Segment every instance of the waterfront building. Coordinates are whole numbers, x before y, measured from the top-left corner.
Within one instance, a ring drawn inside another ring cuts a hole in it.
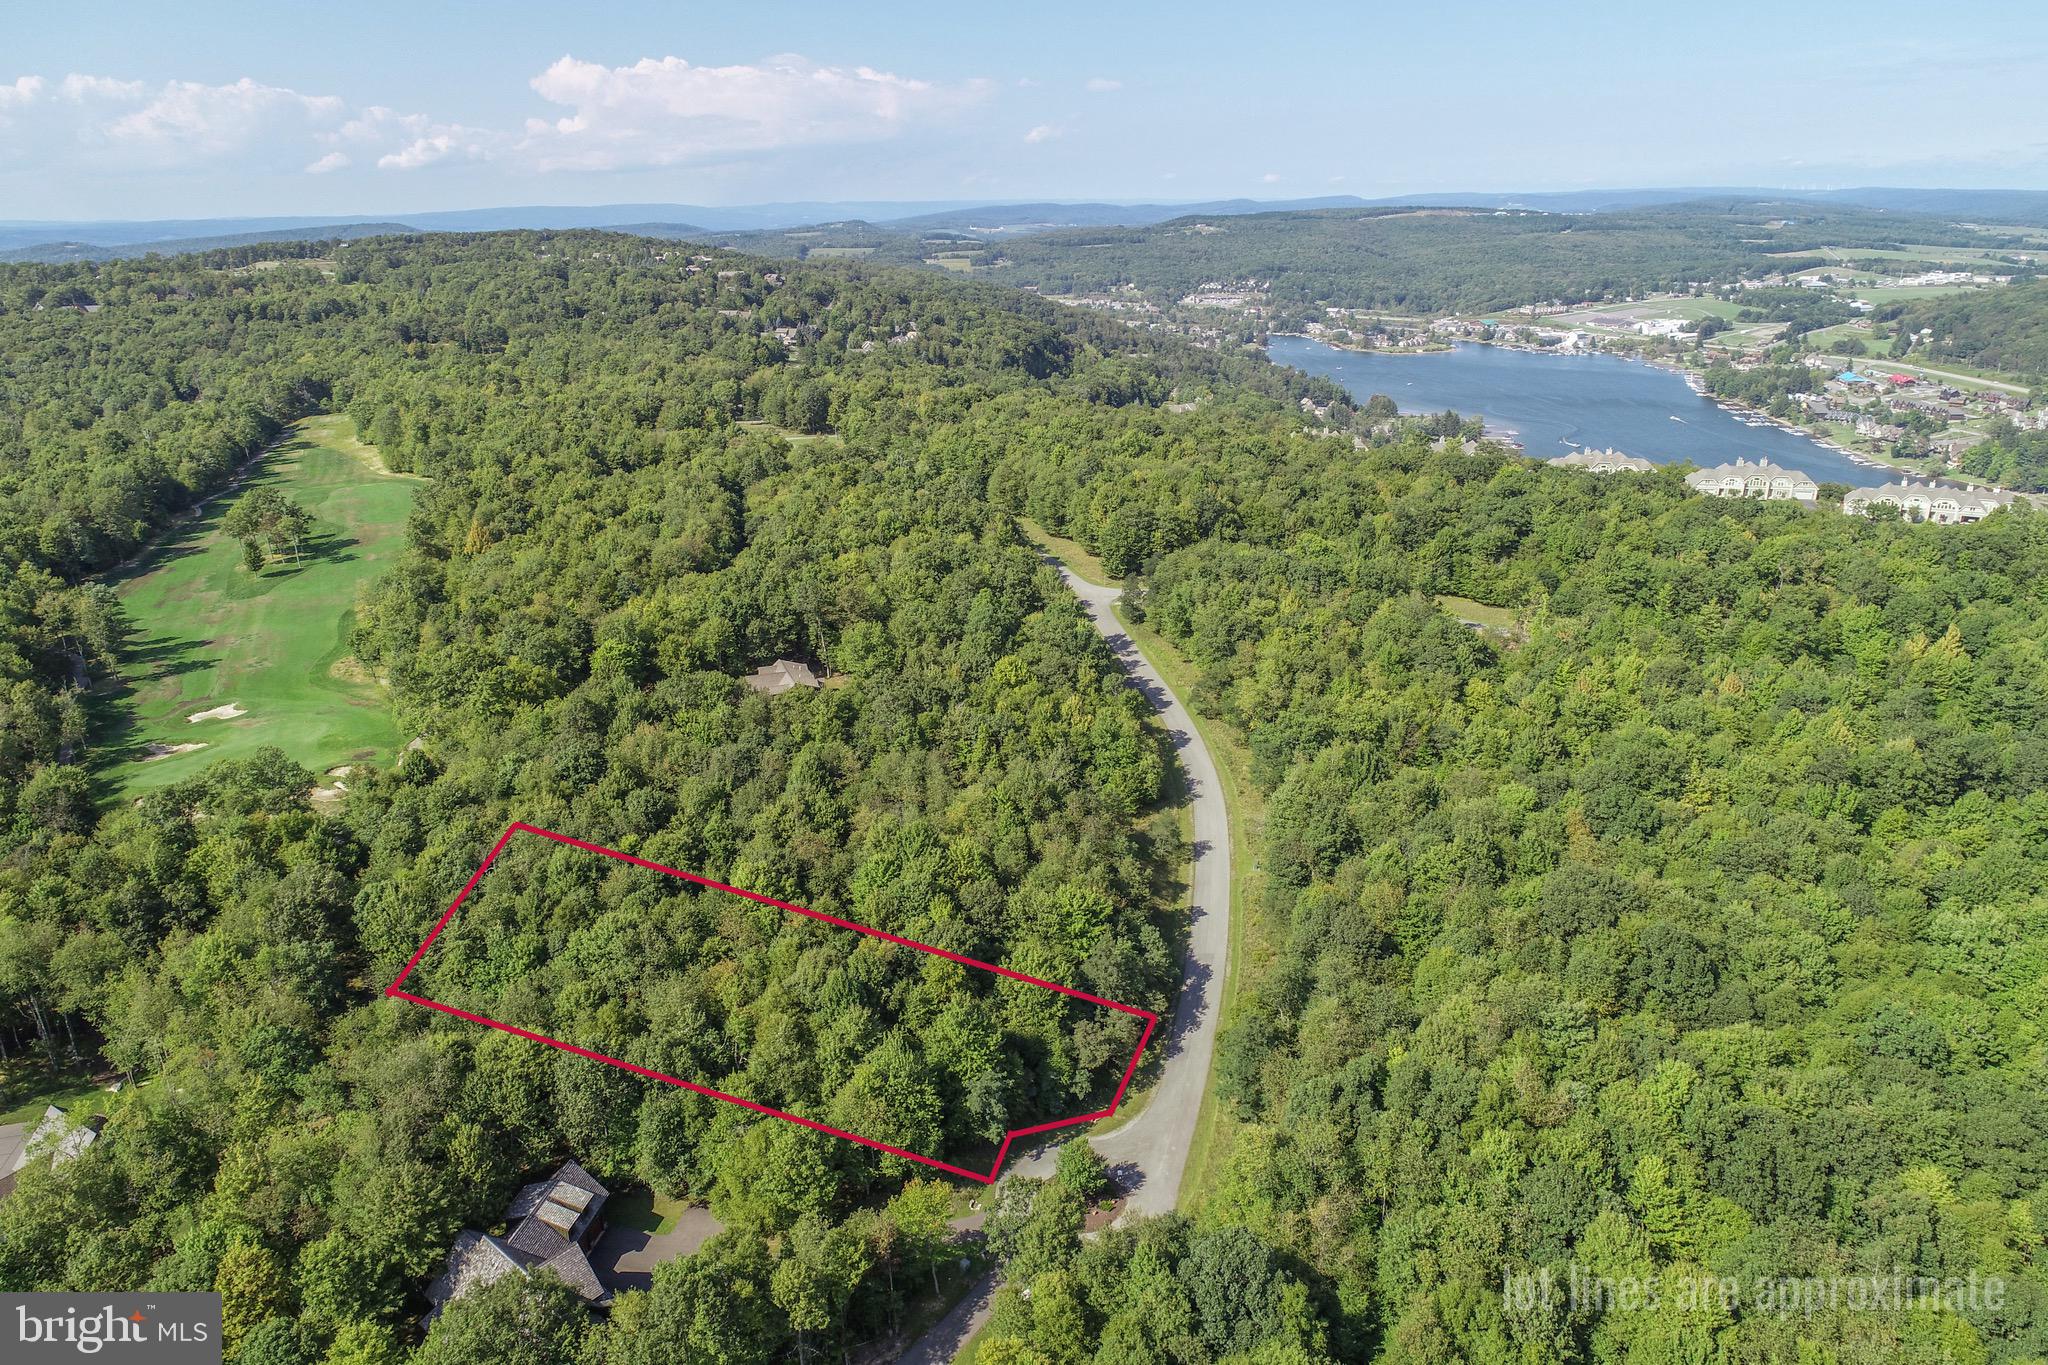
[[[1549,459],[1545,462],[1554,466],[1585,469],[1600,474],[1623,472],[1648,472],[1656,467],[1651,461],[1628,455],[1612,448],[1598,449],[1587,448]]]
[[[1765,460],[1752,462],[1739,458],[1732,463],[1701,470],[1687,476],[1686,483],[1695,491],[1713,496],[1775,500],[1795,500],[1812,504],[1818,497],[1818,483],[1810,476]]]
[[[2002,490],[1905,481],[1852,490],[1844,500],[1843,510],[1849,514],[1872,515],[1879,507],[1890,506],[1894,514],[1909,520],[1949,524],[1961,524],[1979,521],[1993,512],[2018,500],[2019,495]]]

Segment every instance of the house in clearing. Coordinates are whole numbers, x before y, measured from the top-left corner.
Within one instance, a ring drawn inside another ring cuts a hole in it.
[[[588,1251],[600,1235],[608,1190],[572,1159],[547,1178],[524,1186],[506,1209],[507,1231],[502,1237],[468,1228],[457,1234],[444,1271],[428,1288],[427,1297],[435,1305],[429,1320],[466,1292],[510,1274],[529,1276],[539,1271],[549,1271],[577,1290],[591,1307],[608,1308],[613,1297],[589,1261]]]
[[[1732,463],[1698,471],[1687,476],[1686,483],[1695,491],[1714,496],[1736,498],[1757,498],[1769,500],[1795,500],[1811,504],[1818,498],[1818,483],[1809,476],[1765,460],[1752,463],[1741,457]]]
[[[752,690],[771,696],[780,694],[799,686],[816,689],[822,684],[810,666],[797,661],[782,659],[758,669],[743,680]]]
[[[55,1105],[47,1105],[36,1126],[29,1130],[24,1123],[0,1126],[0,1199],[10,1194],[19,1172],[39,1156],[48,1155],[53,1166],[60,1166],[76,1158],[97,1140],[106,1121],[102,1115],[93,1115],[74,1123],[64,1109]]]
[[[1568,454],[1548,459],[1546,463],[1553,466],[1585,469],[1598,474],[1622,472],[1648,472],[1655,469],[1655,465],[1650,461],[1609,448],[1596,450],[1588,448],[1574,451]]]

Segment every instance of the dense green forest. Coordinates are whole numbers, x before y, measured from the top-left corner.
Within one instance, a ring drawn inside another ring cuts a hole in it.
[[[2048,521],[2017,508],[1970,527],[1913,526],[1688,496],[1676,472],[1599,479],[1409,427],[1355,441],[1347,403],[1307,430],[1299,402],[1340,396],[1253,358],[1187,349],[1006,290],[858,264],[784,266],[595,233],[349,242],[263,272],[239,256],[0,270],[7,686],[0,975],[10,1037],[57,1060],[75,1048],[134,1075],[99,1142],[62,1168],[30,1167],[0,1209],[0,1285],[221,1289],[238,1362],[772,1362],[883,1336],[945,1246],[946,1190],[893,1160],[377,996],[508,819],[526,819],[1150,1007],[1166,1002],[1174,938],[1159,875],[1181,856],[1159,800],[1167,762],[1080,611],[1013,529],[1023,514],[1134,575],[1130,606],[1201,670],[1192,706],[1243,738],[1269,811],[1255,921],[1272,945],[1223,1036],[1215,1085],[1233,1120],[1218,1179],[1180,1217],[1079,1237],[1103,1173],[1073,1146],[1053,1181],[1006,1186],[986,1229],[1007,1275],[980,1362],[2030,1361],[2048,1357],[2048,738]],[[585,854],[521,848],[430,968],[433,986],[669,1070],[699,1068],[827,1114],[880,1116],[953,1151],[1099,1092],[1118,1026],[611,871]],[[291,419],[344,410],[393,465],[425,474],[402,561],[361,609],[356,641],[423,745],[326,814],[307,801],[313,774],[264,757],[102,810],[77,760],[91,736],[76,694],[123,644],[123,623],[84,575],[117,562]],[[459,1226],[488,1224],[522,1175],[573,1155],[604,1177],[707,1198],[729,1230],[597,1320],[552,1279],[504,1280],[457,1303],[418,1344],[418,1292]],[[1517,1275],[1609,1277],[1996,1276],[2001,1302],[1957,1312],[1600,1309],[1515,1295]],[[762,698],[737,677],[776,656],[809,660],[835,685]],[[1520,610],[1516,631],[1475,633],[1430,603],[1445,592]]]
[[[1246,458],[1185,447],[1163,462],[1011,460],[995,483],[1050,528],[1099,525],[1100,499],[1137,487],[1120,515],[1155,529],[1144,614],[1204,668],[1196,705],[1242,732],[1269,798],[1267,915],[1285,946],[1221,1045],[1218,1084],[1245,1124],[1197,1222],[1251,1227],[1329,1287],[1334,1352],[1349,1359],[2039,1359],[2048,1348],[2043,1019],[2048,1017],[2042,861],[2048,778],[2040,668],[2048,643],[2048,522],[2023,512],[1950,534],[1784,507],[1689,498],[1676,472],[1606,480],[1533,468],[1503,455],[1390,447],[1351,460]],[[1711,1274],[1741,1281],[1888,1270],[2009,1277],[1996,1314],[1798,1315],[1661,1312],[1510,1311],[1499,1293],[1507,1276],[1573,1262],[1606,1277]],[[1439,591],[1529,608],[1521,634],[1477,636],[1426,604]],[[1171,522],[1179,489],[1209,488],[1232,513],[1191,537]]]
[[[1160,911],[1181,855],[1160,799],[1166,759],[1080,610],[986,498],[964,417],[1014,387],[1107,406],[1205,397],[1242,367],[1254,406],[1280,413],[1313,387],[1269,368],[1189,356],[1171,365],[1105,351],[1085,318],[928,278],[775,270],[612,236],[537,236],[368,242],[257,273],[229,254],[190,261],[8,271],[10,545],[8,858],[0,866],[0,981],[15,1042],[58,1060],[95,1051],[140,1082],[86,1159],[29,1172],[0,1210],[0,1282],[224,1289],[240,1359],[319,1359],[340,1341],[396,1348],[418,1288],[463,1223],[490,1222],[522,1171],[574,1154],[608,1177],[705,1198],[750,1246],[814,1224],[840,1240],[903,1182],[905,1163],[377,996],[507,821],[524,818],[1119,999],[1164,1009],[1176,926]],[[924,1151],[986,1155],[1005,1128],[1101,1103],[1136,1043],[1135,1020],[892,950],[776,912],[735,920],[723,905],[607,877],[601,860],[513,852],[423,972],[437,992]],[[360,777],[342,815],[311,808],[313,775],[275,758],[216,765],[202,778],[101,813],[85,775],[79,686],[100,675],[126,633],[115,609],[80,574],[115,562],[307,409],[349,411],[395,466],[425,473],[403,560],[363,606],[355,646],[424,741],[390,772]],[[871,1250],[834,1300],[832,1330],[872,1337],[900,1311],[900,1262]],[[778,656],[809,660],[832,685],[769,699],[738,676]],[[765,1360],[809,1316],[777,1310],[777,1329],[748,1343]],[[110,399],[63,379],[89,355]],[[69,290],[99,310],[35,307]]]
[[[2011,418],[2000,415],[1986,424],[1987,440],[1966,449],[1962,456],[1962,466],[1965,471],[2007,487],[2033,491],[2048,490],[2048,430],[2019,428]]]

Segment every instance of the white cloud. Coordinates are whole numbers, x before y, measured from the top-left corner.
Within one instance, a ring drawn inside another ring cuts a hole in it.
[[[1037,144],[1053,140],[1063,136],[1066,130],[1063,126],[1051,124],[1041,124],[1033,127],[1024,134],[1023,140],[1030,144]]]
[[[201,161],[239,150],[282,133],[309,132],[341,117],[345,102],[330,96],[306,96],[286,88],[261,84],[245,77],[231,84],[212,86],[186,81],[167,81],[147,102],[102,124],[98,130],[111,141],[146,147],[152,156],[184,162]],[[143,93],[133,85],[93,78],[66,79],[67,93],[81,103],[105,100],[123,102]]]
[[[777,55],[752,65],[696,66],[679,57],[646,58],[630,66],[610,67],[565,55],[531,81],[532,88],[546,100],[571,111],[550,121],[529,120],[518,148],[541,170],[602,170],[670,165],[711,156],[887,140],[917,126],[938,121],[988,96],[988,82],[936,83],[863,67],[820,66],[798,55]]]
[[[1104,77],[1095,77],[1088,80],[1085,87],[1088,91],[1095,93],[1108,93],[1122,89],[1123,84],[1120,80]]]
[[[1261,177],[1263,183],[1270,184],[1278,183],[1282,178],[1278,173],[1268,172]]]
[[[11,107],[24,106],[37,99],[44,89],[44,81],[40,76],[29,75],[19,77],[9,84],[0,84],[0,115]]]
[[[118,80],[114,78],[71,73],[65,76],[60,87],[62,98],[79,103],[94,98],[120,100],[139,99],[147,88],[143,82]]]
[[[223,85],[173,79],[157,84],[72,72],[53,84],[34,74],[0,86],[0,117],[6,117],[11,135],[0,147],[0,163],[136,173],[225,165],[249,173],[327,174],[361,163],[405,170],[452,157],[480,157],[505,139],[483,131],[375,106],[353,107],[342,98],[266,84],[247,77]]]
[[[248,175],[404,172],[461,161],[498,161],[528,173],[648,168],[749,154],[882,141],[947,125],[959,113],[996,93],[991,81],[935,82],[868,68],[823,65],[785,54],[748,65],[698,66],[673,55],[613,68],[566,55],[531,80],[531,89],[558,111],[551,119],[527,119],[523,129],[486,128],[262,82],[248,76],[222,85],[178,79],[150,82],[97,74],[22,75],[0,86],[0,165],[52,176],[69,170],[140,176],[213,167]],[[1065,131],[1049,123],[1026,136],[1039,142]]]
[[[436,121],[419,114],[408,114],[382,106],[367,106],[332,132],[320,135],[320,142],[341,152],[351,148],[384,170],[414,170],[449,159],[471,160],[486,158],[505,147],[507,139],[486,129]]]

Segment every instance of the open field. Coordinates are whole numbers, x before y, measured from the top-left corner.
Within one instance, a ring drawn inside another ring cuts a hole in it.
[[[1977,264],[1999,261],[2013,254],[2010,249],[1909,244],[1897,249],[1824,247],[1811,251],[1769,253],[1774,257],[1795,258],[1819,255],[1835,261],[1886,260],[1906,262],[1952,262]]]
[[[840,443],[844,438],[837,432],[806,433],[757,419],[743,419],[736,423],[740,428],[772,433],[793,445],[816,442]]]
[[[1868,355],[1881,356],[1888,352],[1894,340],[1890,337],[1879,338],[1873,337],[1871,324],[1865,319],[1814,330],[1805,334],[1801,340],[1801,345],[1810,350],[1828,350],[1837,340],[1852,339],[1862,343],[1868,348]]]
[[[419,478],[389,473],[344,417],[306,419],[241,489],[272,488],[308,508],[314,526],[301,563],[271,562],[257,575],[244,567],[240,545],[219,531],[234,497],[223,497],[115,582],[131,625],[120,676],[94,695],[102,779],[119,795],[130,795],[192,776],[217,758],[245,756],[272,744],[315,771],[390,754],[400,739],[383,691],[347,653],[357,591],[394,561]]]
[[[1691,321],[1715,315],[1733,323],[1742,306],[1739,301],[1715,298],[1676,297],[1626,303],[1594,305],[1542,319],[1547,324],[1567,326],[1585,326],[1594,318],[1625,318],[1631,322],[1676,318]]]
[[[75,1067],[53,1075],[44,1065],[40,1051],[32,1046],[30,1053],[0,1063],[0,1124],[39,1122],[45,1107],[54,1104],[68,1111],[74,1119],[107,1111],[114,1098],[97,1079]]]
[[[1116,581],[1107,575],[1099,558],[1078,542],[1053,534],[1028,518],[1019,516],[1016,520],[1029,539],[1064,563],[1079,576],[1090,583],[1108,585]]]
[[[817,259],[860,258],[871,254],[879,248],[872,246],[828,246],[810,246],[804,253],[806,259]]]
[[[1855,286],[1848,291],[1851,296],[1874,304],[1903,303],[2000,287],[1980,285],[1928,285],[1912,286],[1890,285]]]
[[[1462,622],[1519,636],[1522,632],[1522,612],[1518,609],[1493,606],[1469,598],[1448,594],[1437,594],[1433,599],[1435,604]]]
[[[1995,377],[1993,372],[1961,362],[1943,358],[1933,365],[1923,363],[1886,358],[1874,367],[1883,372],[1905,372],[1942,380],[1962,389],[1993,389],[2016,394],[2024,394],[2030,391],[2025,385]]]

